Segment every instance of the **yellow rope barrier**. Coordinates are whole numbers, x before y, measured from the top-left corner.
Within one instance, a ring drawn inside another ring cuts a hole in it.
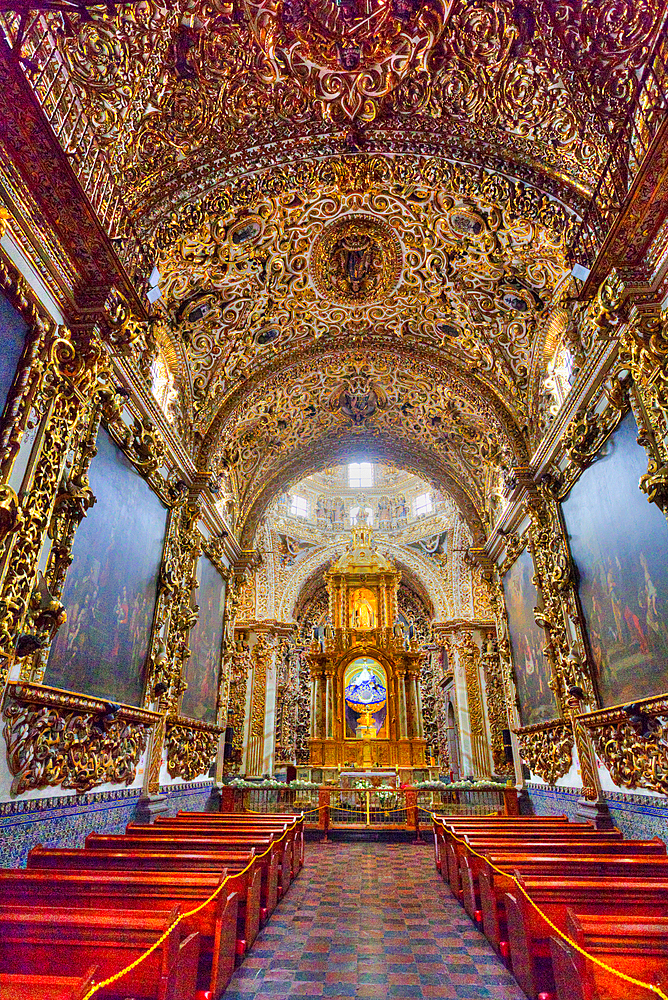
[[[155,951],[167,938],[171,933],[183,920],[193,917],[212,902],[221,892],[232,876],[226,876],[221,883],[208,898],[192,910],[179,915],[169,928],[139,957],[119,972],[95,985],[86,993],[82,1000],[88,1000],[101,989],[112,984],[134,969]],[[291,830],[295,829],[299,820],[298,818],[269,848],[260,855],[256,855],[253,859],[241,872],[235,873],[234,878],[243,875],[251,869],[256,861],[268,855],[276,844],[281,842]]]
[[[485,856],[474,850],[466,841],[452,833],[448,834],[457,842],[464,845],[471,854],[483,860],[497,873],[511,879],[524,897],[553,931],[568,944],[584,957],[606,971],[636,986],[653,992],[662,1000],[668,1000],[668,996],[663,992],[659,986],[636,979],[612,967],[589,953],[575,942],[550,920],[537,904],[531,898],[515,876],[501,869],[495,865]],[[436,814],[432,813],[432,821]]]
[[[531,898],[515,876],[505,872],[467,844],[465,840],[450,833],[453,839],[464,846],[475,856],[486,862],[497,873],[512,880],[527,901],[557,935],[584,957],[606,971],[638,987],[652,992],[662,1000],[668,1000],[668,996],[657,986],[634,978],[610,966],[586,951],[554,924]],[[213,893],[195,908],[178,916],[172,924],[142,955],[116,974],[92,986],[82,999],[89,1000],[98,991],[112,984],[137,967],[159,947],[182,921],[196,915],[213,901],[221,892],[231,877],[227,875]],[[241,872],[235,874],[234,878],[244,874],[252,868],[256,861],[264,857],[297,826],[299,818],[283,832],[279,839],[261,854],[256,856]],[[303,814],[319,811],[321,806],[307,811]],[[420,807],[434,819],[436,814]],[[364,811],[363,809],[351,810],[347,809],[343,811],[355,812]],[[375,810],[385,812],[406,811],[398,810]],[[345,808],[337,806],[333,808]]]

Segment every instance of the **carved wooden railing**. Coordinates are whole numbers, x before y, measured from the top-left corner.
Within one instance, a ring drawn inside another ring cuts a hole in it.
[[[14,779],[11,788],[12,795],[18,795],[32,790],[58,786],[83,792],[105,783],[131,785],[135,780],[138,765],[145,750],[151,730],[161,718],[158,713],[130,706],[113,704],[99,699],[48,687],[24,683],[9,683],[5,691],[2,714],[8,766]]]
[[[549,784],[553,784],[567,773],[571,767],[574,742],[573,730],[570,720],[559,719],[519,728],[515,731],[519,740],[521,757],[533,774],[536,774]]]
[[[187,782],[208,773],[216,758],[220,737],[225,728],[194,719],[177,716],[168,718],[167,723],[165,742],[167,754],[167,770],[171,777],[180,777]]]
[[[668,796],[668,694],[628,704],[581,715],[577,717],[588,731],[597,754],[617,784],[629,789],[644,788]]]

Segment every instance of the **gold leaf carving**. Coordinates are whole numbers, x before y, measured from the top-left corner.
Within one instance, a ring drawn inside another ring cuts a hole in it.
[[[19,684],[8,686],[3,713],[5,724],[3,732],[7,747],[7,762],[14,779],[10,790],[13,795],[52,786],[58,786],[84,792],[105,783],[130,785],[135,780],[138,763],[146,747],[149,733],[156,717],[153,713],[121,706],[110,706],[104,702],[62,692]]]
[[[173,719],[167,722],[166,744],[167,752],[167,768],[171,778],[180,777],[187,782],[206,773],[215,759],[220,735],[223,730],[219,727],[192,720]]]
[[[573,732],[570,724],[550,722],[524,728],[516,731],[519,739],[522,760],[528,765],[532,772],[538,775],[549,784],[554,784],[558,778],[563,777],[571,767],[574,742]]]

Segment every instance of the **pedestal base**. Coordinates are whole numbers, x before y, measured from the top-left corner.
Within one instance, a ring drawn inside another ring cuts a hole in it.
[[[310,758],[309,763],[311,767],[377,767],[389,767],[426,768],[426,741],[422,739],[391,740],[375,739],[337,741],[331,740],[309,739]]]
[[[162,815],[166,813],[168,808],[167,796],[163,795],[148,795],[140,797],[136,807],[133,822],[140,824],[151,824],[158,815]]]
[[[584,798],[579,798],[577,807],[576,816],[577,821],[594,821],[597,830],[612,830],[615,826],[606,802],[601,799],[594,801],[588,800]]]
[[[225,786],[214,784],[211,789],[209,797],[206,802],[204,811],[208,812],[217,813],[221,812],[222,790]]]

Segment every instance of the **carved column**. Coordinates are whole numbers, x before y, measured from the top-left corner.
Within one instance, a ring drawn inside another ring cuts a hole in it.
[[[479,672],[480,652],[470,632],[465,632],[459,647],[459,654],[462,659],[465,674],[473,759],[476,777],[485,777],[490,775],[489,752]]]
[[[409,738],[408,729],[407,701],[406,696],[406,676],[405,671],[399,669],[397,672],[397,683],[398,705],[399,709],[398,714],[398,737],[400,740]]]

